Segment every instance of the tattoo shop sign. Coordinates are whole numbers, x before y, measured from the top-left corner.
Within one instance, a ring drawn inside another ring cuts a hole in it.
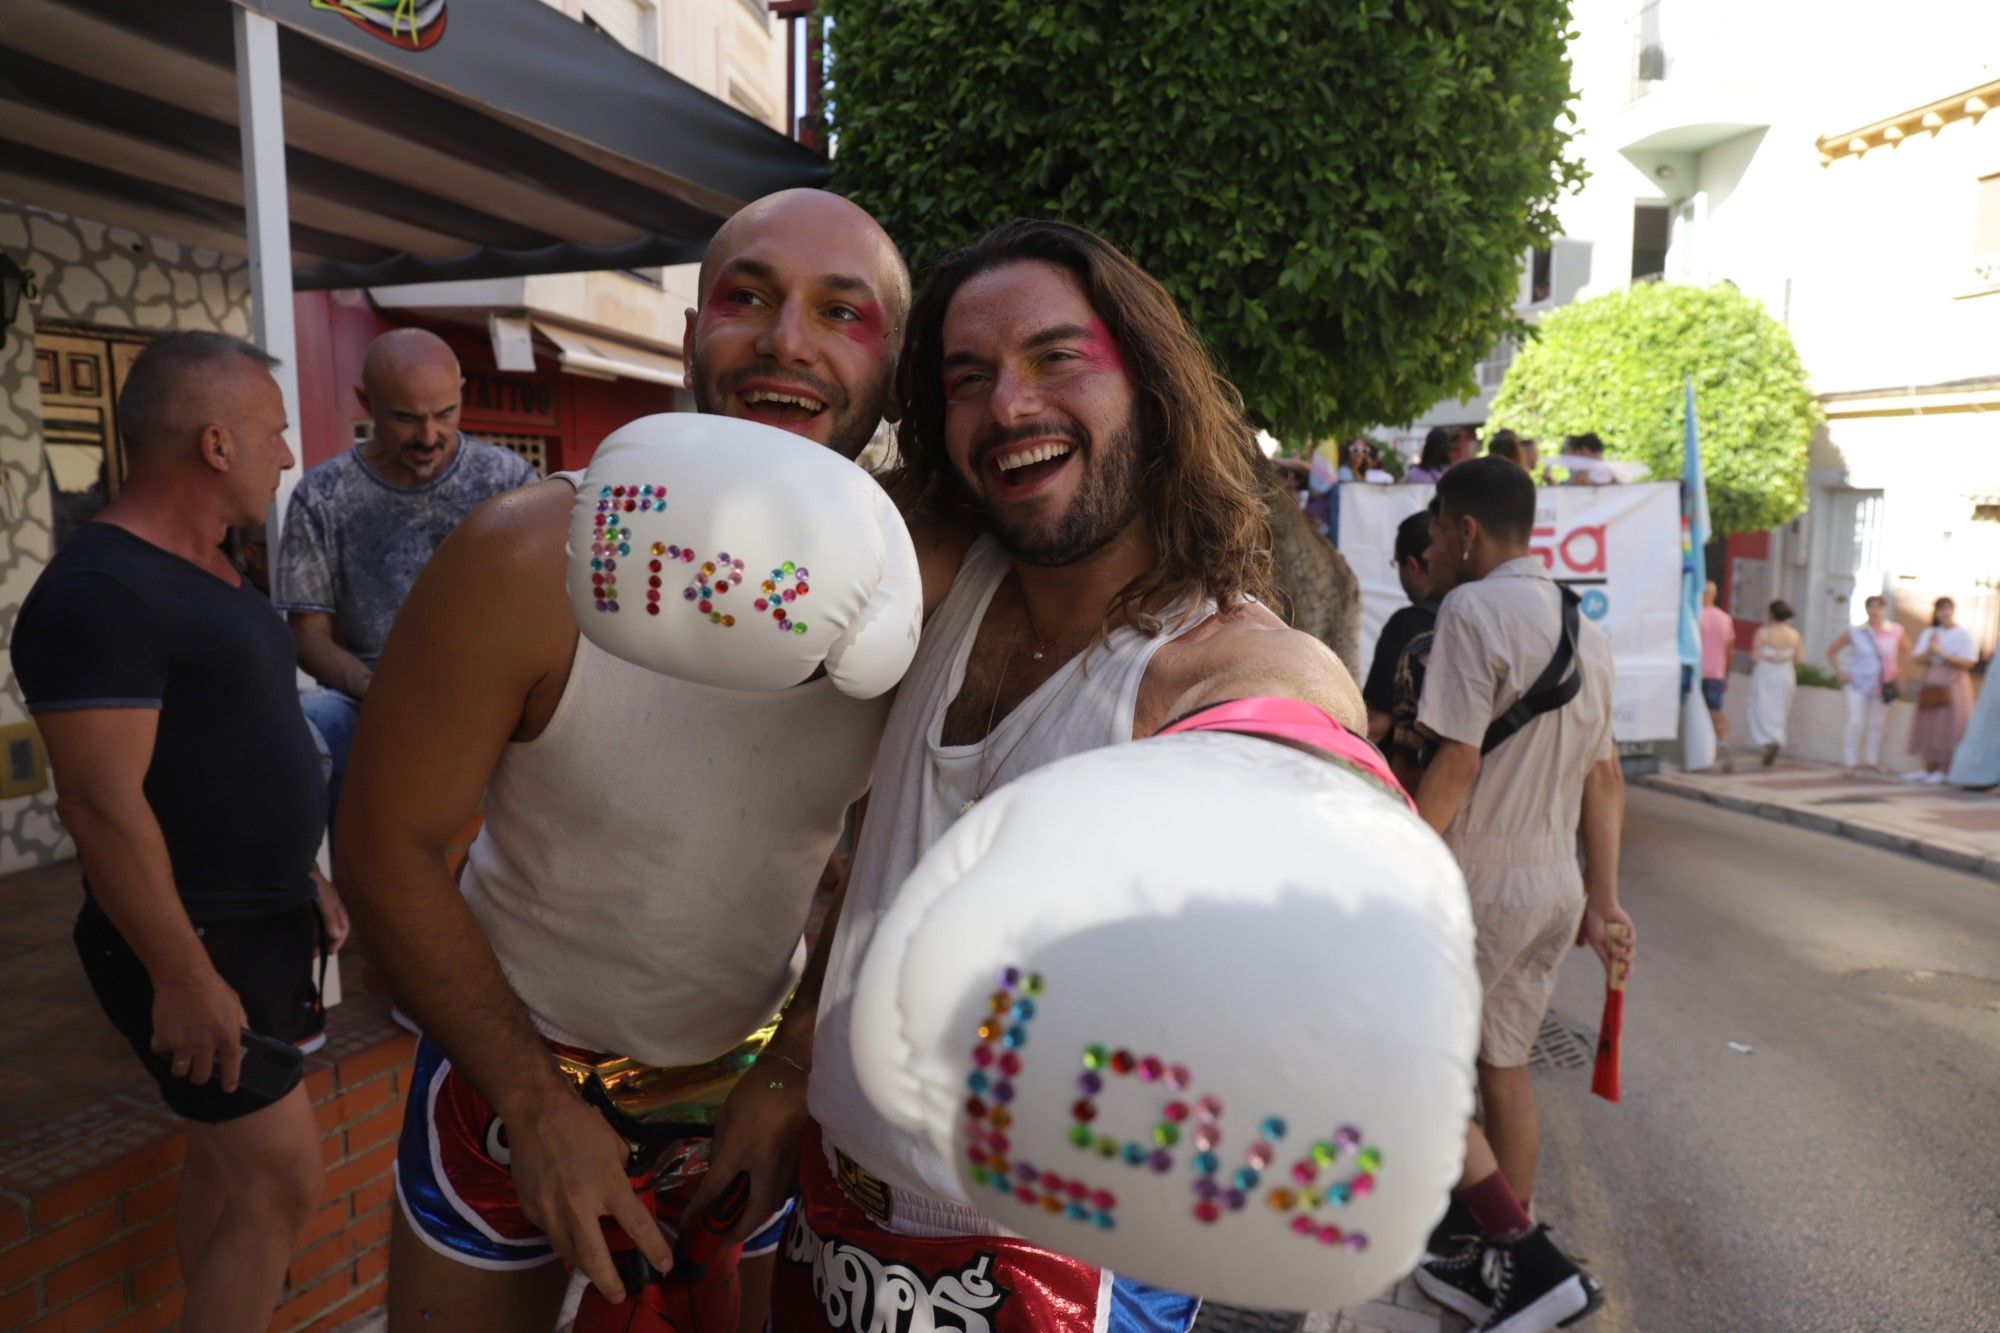
[[[1664,482],[1605,486],[1548,486],[1539,488],[1531,549],[1556,581],[1568,585],[1580,596],[1582,613],[1610,639],[1617,675],[1614,702],[1614,737],[1620,743],[1664,739],[1678,734],[1679,657],[1677,636],[1680,593],[1679,485]],[[1353,568],[1362,592],[1361,660],[1365,672],[1383,625],[1393,612],[1408,604],[1393,566],[1395,532],[1403,519],[1426,508],[1435,489],[1428,485],[1340,485],[1340,550]]]

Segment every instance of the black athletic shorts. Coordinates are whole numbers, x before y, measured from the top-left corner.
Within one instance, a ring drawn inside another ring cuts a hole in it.
[[[323,1031],[324,1017],[313,968],[322,930],[316,904],[308,902],[270,916],[198,926],[197,930],[219,975],[237,992],[252,1030],[297,1045]],[[144,965],[109,920],[93,903],[85,902],[72,935],[88,977],[102,1008],[157,1082],[168,1108],[187,1119],[211,1124],[242,1117],[278,1100],[243,1090],[225,1094],[216,1075],[202,1085],[172,1074],[170,1056],[152,1051],[154,989]]]

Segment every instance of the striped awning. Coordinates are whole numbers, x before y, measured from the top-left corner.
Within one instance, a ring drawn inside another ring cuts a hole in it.
[[[683,263],[698,259],[718,224],[745,202],[777,189],[825,182],[826,160],[537,0],[232,0],[278,23],[293,274],[299,288],[364,286]],[[0,196],[230,253],[245,253],[244,192],[231,0],[5,0],[0,5]]]

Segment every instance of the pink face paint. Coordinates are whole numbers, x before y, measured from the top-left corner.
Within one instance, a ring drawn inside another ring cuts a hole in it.
[[[1109,373],[1123,373],[1126,367],[1122,351],[1117,341],[1101,319],[1092,318],[1088,326],[1088,335],[1080,347],[1081,353],[1094,369]]]
[[[874,356],[883,353],[886,341],[886,318],[880,304],[872,301],[856,301],[848,303],[855,313],[857,318],[845,324],[846,335]]]
[[[698,318],[698,323],[707,324],[741,317],[747,311],[727,299],[740,287],[740,281],[727,273],[717,278],[702,303]]]

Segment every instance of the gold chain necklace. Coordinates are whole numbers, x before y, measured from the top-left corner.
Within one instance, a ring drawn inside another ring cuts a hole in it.
[[[1044,701],[1033,717],[988,771],[987,765],[998,701],[1004,691],[1004,684],[1015,646],[1010,642],[996,685],[979,754],[979,771],[973,794],[959,805],[958,814],[962,816],[970,811],[990,789],[990,783],[1055,702],[1083,672],[1080,668]],[[1022,610],[1033,634],[1040,640],[1032,656],[1033,660],[1042,661],[1049,641],[1040,639],[1040,632],[1022,590],[1020,594]]]

